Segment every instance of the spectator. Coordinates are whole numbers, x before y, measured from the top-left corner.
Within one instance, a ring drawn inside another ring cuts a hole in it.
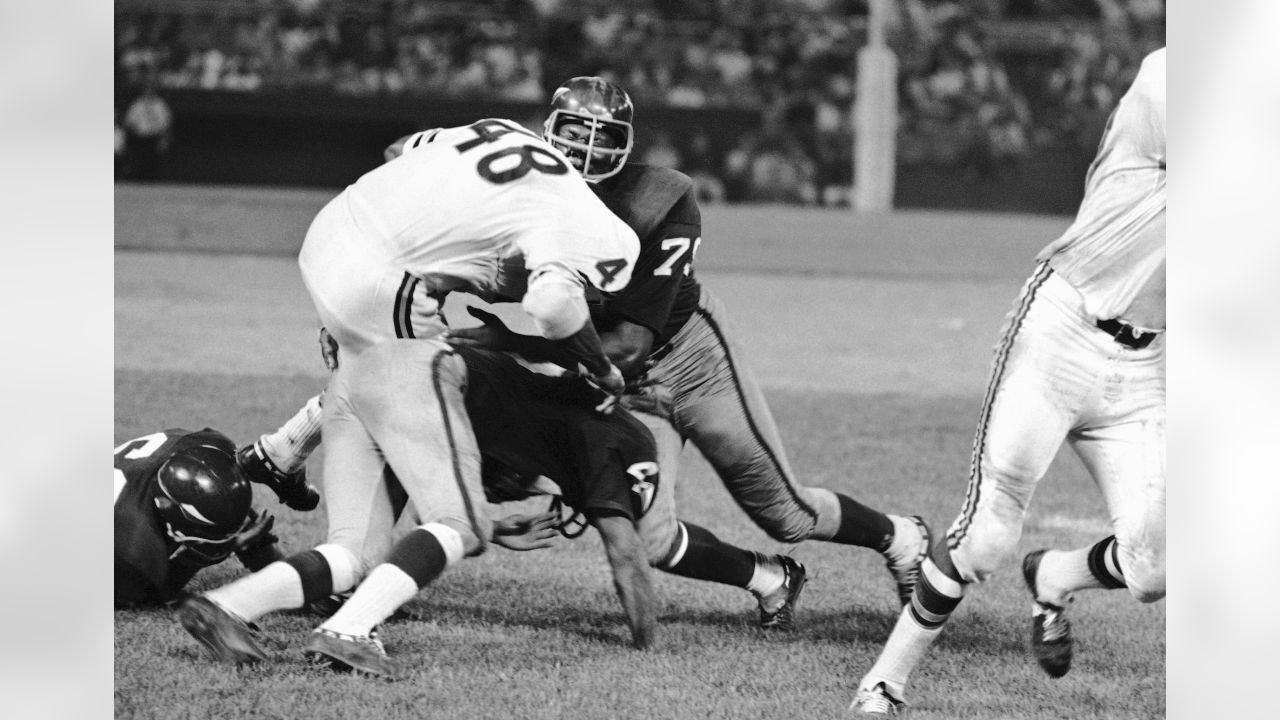
[[[126,135],[127,164],[134,179],[148,182],[158,178],[162,158],[168,152],[171,138],[173,118],[169,106],[157,93],[154,81],[147,81],[140,95],[127,108],[124,119]]]

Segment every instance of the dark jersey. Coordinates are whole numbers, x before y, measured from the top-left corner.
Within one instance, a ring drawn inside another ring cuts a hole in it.
[[[587,292],[596,329],[608,331],[624,320],[647,328],[654,333],[653,351],[659,349],[677,333],[697,306],[700,290],[693,273],[692,261],[701,237],[701,219],[692,182],[686,175],[671,169],[640,164],[626,164],[619,173],[594,185],[593,189],[608,208],[635,231],[640,241],[640,251],[630,282],[623,290],[608,296]]]
[[[532,372],[504,353],[461,347],[456,349],[469,368],[465,403],[482,455],[529,477],[546,476],[559,484],[565,504],[586,515],[620,515],[636,520],[651,499],[637,495],[643,490],[651,496],[653,488],[644,489],[643,481],[656,482],[656,448],[651,434],[638,420],[619,407],[607,416],[592,410],[599,397],[580,377],[551,377]]]
[[[213,445],[235,454],[234,442],[221,433],[207,428],[196,432],[179,429],[169,429],[127,441],[114,450],[115,606],[129,606],[169,601],[176,598],[184,585],[202,568],[212,564],[210,560],[182,550],[181,545],[169,536],[156,510],[157,472],[172,455],[186,448],[201,445]]]

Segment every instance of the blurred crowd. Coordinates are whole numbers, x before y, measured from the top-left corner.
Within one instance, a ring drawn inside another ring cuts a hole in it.
[[[747,108],[760,112],[759,128],[726,151],[714,152],[706,135],[642,137],[643,160],[676,167],[698,178],[705,198],[846,204],[851,183],[852,115],[856,86],[856,53],[866,42],[868,0],[635,0],[625,3],[555,0],[216,0],[117,0],[115,34],[116,80],[123,86],[264,92],[316,87],[358,97],[403,94],[541,102],[564,78],[598,73],[630,91],[638,107]],[[899,157],[906,163],[954,165],[980,175],[1013,173],[1036,148],[1062,145],[1091,152],[1108,112],[1147,52],[1164,44],[1165,0],[892,0],[887,39],[899,60]]]

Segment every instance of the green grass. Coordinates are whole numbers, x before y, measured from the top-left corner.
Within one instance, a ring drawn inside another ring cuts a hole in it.
[[[388,622],[383,629],[389,652],[411,672],[408,680],[393,684],[335,674],[305,664],[299,648],[319,617],[281,613],[264,621],[278,659],[262,667],[241,669],[212,663],[167,610],[115,612],[115,709],[117,718],[540,718],[574,720],[585,718],[839,718],[897,617],[892,584],[877,554],[818,542],[786,547],[767,539],[736,507],[702,460],[689,453],[680,494],[683,515],[739,545],[769,551],[792,551],[811,571],[793,634],[765,635],[754,627],[755,605],[747,592],[661,575],[655,581],[662,600],[660,640],[653,652],[632,651],[599,543],[594,534],[532,554],[497,549],[453,568],[406,607],[412,618]],[[1029,603],[1015,566],[970,593],[914,677],[909,692],[915,718],[1155,718],[1164,716],[1165,605],[1140,606],[1124,592],[1082,594],[1071,614],[1077,631],[1077,664],[1067,677],[1053,682],[1041,673],[1024,649]],[[944,531],[962,500],[978,397],[936,398],[787,391],[769,394],[795,470],[810,483],[845,491],[885,511],[923,514],[938,532]],[[320,387],[318,378],[191,374],[118,369],[116,375],[116,440],[171,426],[214,426],[242,443],[281,422]],[[1083,545],[1107,533],[1102,501],[1074,458],[1063,454],[1037,492],[1019,549]],[[324,537],[324,512],[294,513],[256,487],[258,501],[278,516],[276,529],[288,551],[306,548]],[[233,560],[196,576],[192,589],[211,588],[243,572]]]

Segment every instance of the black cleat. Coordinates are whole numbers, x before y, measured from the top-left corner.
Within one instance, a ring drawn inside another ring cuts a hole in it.
[[[1041,549],[1028,554],[1023,561],[1022,568],[1024,579],[1035,601],[1030,638],[1030,649],[1037,662],[1051,678],[1060,678],[1070,671],[1073,654],[1073,642],[1070,623],[1065,614],[1065,608],[1040,601],[1036,581],[1039,565],[1046,550]]]
[[[178,608],[178,617],[184,629],[202,644],[216,660],[241,664],[252,664],[268,660],[269,656],[259,643],[250,624],[230,613],[204,596],[192,596],[182,601]]]
[[[792,630],[794,619],[794,611],[807,580],[805,566],[787,555],[780,555],[776,558],[781,564],[784,574],[783,583],[776,591],[760,598],[759,624],[762,629]],[[766,609],[774,605],[779,597],[783,599],[773,610]]]
[[[286,506],[298,511],[310,511],[318,506],[320,500],[319,491],[306,479],[305,468],[290,474],[283,472],[272,462],[256,442],[239,449],[236,454],[237,466],[246,479],[252,482],[265,485],[271,489]]]

